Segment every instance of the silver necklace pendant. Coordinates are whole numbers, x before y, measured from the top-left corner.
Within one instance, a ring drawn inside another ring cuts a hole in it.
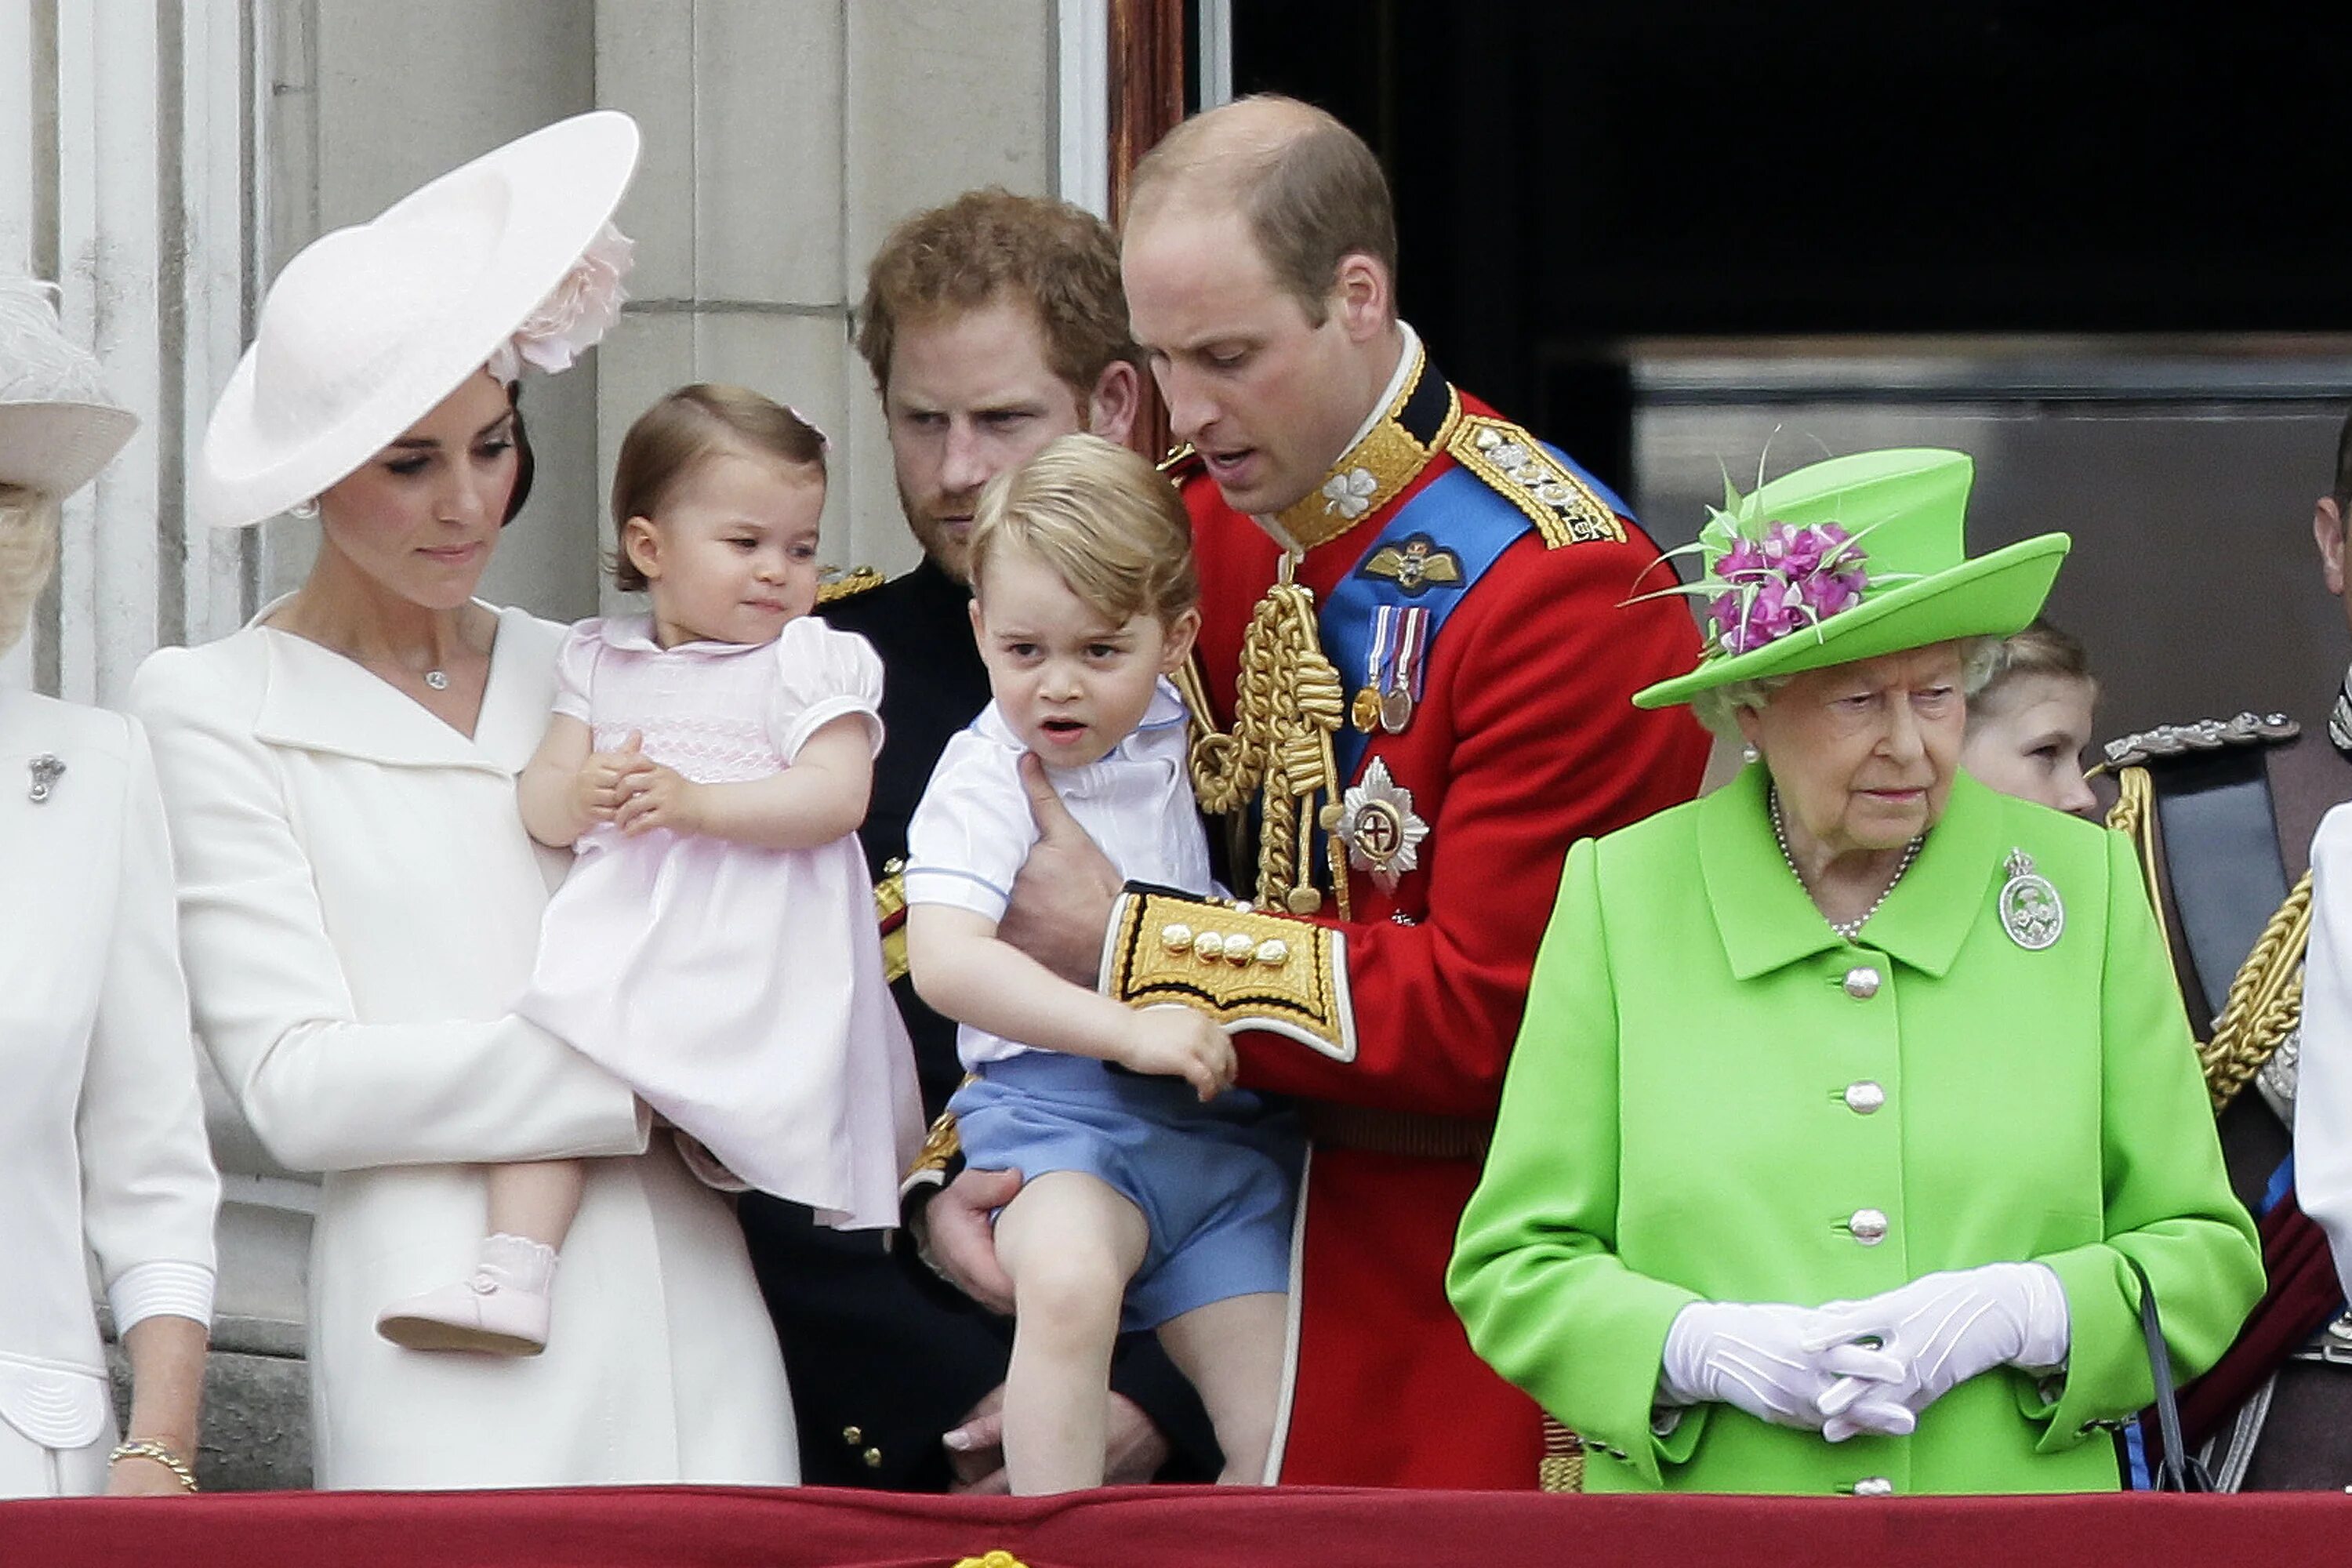
[[[2021,848],[2013,848],[2004,865],[2008,879],[1999,894],[1998,908],[2002,929],[2011,941],[2026,951],[2039,952],[2053,946],[2062,936],[2065,921],[2063,901],[2053,884],[2035,871],[2033,859]]]
[[[434,668],[424,672],[423,679],[429,688],[436,691],[446,690],[450,684],[450,678],[444,669]]]

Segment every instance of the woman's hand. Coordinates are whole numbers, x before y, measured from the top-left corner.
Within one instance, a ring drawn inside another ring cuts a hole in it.
[[[1811,1430],[1823,1429],[1822,1401],[1841,1375],[1825,1367],[1819,1340],[1831,1328],[1822,1311],[1782,1304],[1699,1302],[1685,1306],[1674,1319],[1664,1343],[1659,1383],[1661,1403],[1685,1405],[1706,1402],[1727,1403],[1770,1424]],[[1892,1359],[1866,1360],[1874,1353],[1857,1344],[1846,1344],[1848,1366],[1892,1375],[1901,1369]],[[1907,1432],[1910,1413],[1898,1405],[1884,1410],[1874,1401],[1870,1416]],[[1847,1414],[1859,1420],[1857,1405]]]
[[[1205,1016],[1181,1005],[1157,1005],[1135,1012],[1119,1045],[1116,1060],[1138,1074],[1182,1078],[1193,1086],[1201,1100],[1206,1102],[1232,1085],[1237,1073],[1237,1058],[1230,1037]]]
[[[570,805],[583,833],[593,824],[614,822],[617,811],[632,795],[637,777],[655,769],[657,764],[641,754],[642,734],[633,731],[617,751],[589,753],[573,776]]]
[[[614,814],[613,821],[625,837],[635,837],[659,828],[685,835],[699,834],[705,826],[703,788],[667,766],[649,763],[626,782],[627,795]]]
[[[1821,1323],[1809,1342],[1835,1381],[1819,1397],[1824,1435],[1834,1442],[1863,1432],[1902,1435],[1889,1430],[1890,1407],[1915,1416],[1958,1384],[2005,1363],[2040,1373],[2064,1363],[2071,1341],[2070,1319],[2063,1288],[2049,1267],[2030,1263],[2003,1263],[1924,1276],[1906,1286],[1861,1301],[1832,1303],[1820,1310]]]

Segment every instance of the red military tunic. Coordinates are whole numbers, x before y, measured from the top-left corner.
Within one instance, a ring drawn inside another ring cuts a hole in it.
[[[1240,1037],[1243,1083],[1300,1097],[1312,1146],[1293,1305],[1299,1327],[1279,1478],[1286,1482],[1466,1488],[1534,1487],[1543,1447],[1538,1406],[1477,1361],[1443,1291],[1444,1274],[1496,1108],[1535,955],[1570,843],[1625,826],[1695,794],[1709,745],[1685,710],[1638,711],[1632,694],[1696,662],[1697,634],[1679,598],[1624,602],[1668,580],[1654,546],[1590,485],[1577,489],[1601,523],[1580,539],[1532,522],[1564,467],[1539,451],[1517,480],[1485,461],[1477,486],[1457,477],[1409,521],[1444,553],[1453,506],[1517,508],[1522,531],[1465,588],[1427,650],[1422,696],[1402,733],[1374,732],[1350,779],[1382,763],[1429,832],[1393,889],[1354,868],[1342,965],[1354,1023],[1351,1060],[1265,1031]],[[1333,487],[1284,515],[1332,520],[1306,532],[1296,580],[1315,592],[1327,650],[1333,649],[1332,594],[1364,567],[1386,525],[1463,462],[1472,433],[1513,458],[1535,443],[1418,367],[1383,421],[1335,466]],[[1205,475],[1181,475],[1203,588],[1198,657],[1213,723],[1231,723],[1244,634],[1285,552],[1260,523],[1228,508]],[[1342,515],[1349,475],[1374,504],[1352,521]],[[1333,653],[1350,696],[1367,678]],[[1234,868],[1237,893],[1250,891],[1250,868]]]

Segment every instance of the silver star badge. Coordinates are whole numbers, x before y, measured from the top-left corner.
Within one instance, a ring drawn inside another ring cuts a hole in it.
[[[1419,845],[1428,837],[1429,826],[1413,813],[1412,792],[1395,784],[1382,759],[1373,759],[1360,784],[1344,791],[1339,835],[1348,847],[1350,864],[1368,872],[1382,889],[1392,889],[1405,874],[1417,868]]]

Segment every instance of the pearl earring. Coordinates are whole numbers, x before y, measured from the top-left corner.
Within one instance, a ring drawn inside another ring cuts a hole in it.
[[[315,496],[298,502],[288,508],[288,514],[295,518],[306,520],[316,518],[320,511],[319,500]]]
[[[1752,743],[1743,745],[1741,755],[1744,763],[1752,763],[1759,760],[1761,754],[1759,749]]]

